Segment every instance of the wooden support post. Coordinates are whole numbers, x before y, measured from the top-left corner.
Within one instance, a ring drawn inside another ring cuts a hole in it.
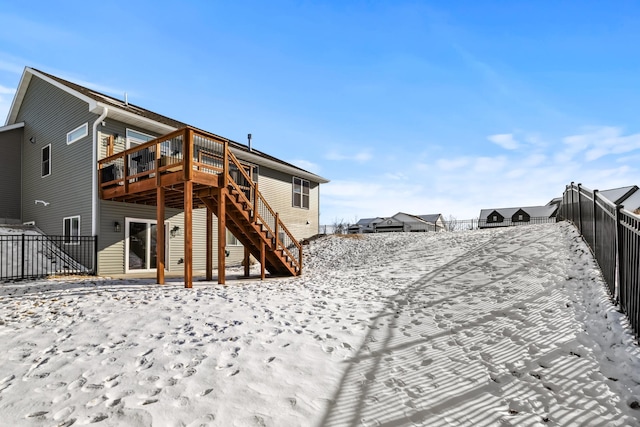
[[[164,271],[165,269],[165,238],[166,240],[164,223],[165,209],[165,189],[162,187],[157,187],[156,192],[157,203],[156,216],[157,223],[156,228],[157,235],[156,238],[156,251],[157,259],[156,263],[157,277],[157,283],[161,285],[165,283]]]
[[[264,240],[261,239],[260,248],[260,255],[261,275],[261,280],[265,280],[265,245]]]
[[[213,213],[211,209],[207,206],[206,217],[206,280],[211,282],[212,278],[213,260],[212,261],[213,253],[212,243],[213,237],[213,229],[212,225],[213,217]]]
[[[192,258],[193,253],[192,240],[192,220],[193,198],[193,186],[192,181],[185,181],[184,186],[184,272],[185,288],[192,288],[193,283]]]
[[[299,248],[299,267],[298,274],[299,276],[302,275],[303,263],[303,251],[302,244]]]
[[[193,132],[191,128],[186,128],[185,130],[183,148],[184,155],[183,162],[183,179],[186,181],[190,180],[192,176],[193,164]]]
[[[244,276],[248,278],[249,276],[250,278],[250,252],[249,250],[245,245],[244,250]]]
[[[225,278],[226,274],[225,270],[226,256],[226,206],[227,188],[224,187],[219,188],[217,218],[218,216],[218,284],[225,284]]]

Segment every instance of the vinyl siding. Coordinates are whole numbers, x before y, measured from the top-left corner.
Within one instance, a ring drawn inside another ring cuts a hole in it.
[[[23,137],[23,128],[19,128],[0,133],[0,148],[2,152],[0,159],[0,223],[7,219],[21,220],[21,186],[20,182],[21,170],[21,152]]]
[[[36,142],[23,144],[23,174],[22,221],[34,221],[38,227],[48,234],[59,235],[63,233],[63,217],[80,215],[80,234],[91,235],[91,193],[92,171],[95,166],[92,162],[92,122],[99,116],[89,112],[86,103],[34,76],[27,90],[16,121],[25,122],[24,137],[26,141],[33,137]],[[41,178],[41,160],[42,148],[51,143],[51,175]],[[70,145],[66,143],[67,133],[84,123],[88,123],[89,130],[88,135]],[[35,204],[35,200],[45,200],[50,205]]]
[[[297,240],[310,237],[316,234],[319,228],[319,184],[311,181],[310,184],[310,205],[308,209],[293,207],[293,183],[292,185],[293,176],[264,167],[260,167],[258,183],[260,191],[274,211],[279,213],[281,219]]]
[[[99,250],[98,271],[99,275],[120,274],[125,273],[125,218],[132,218],[156,220],[156,210],[154,206],[150,206],[108,201],[100,201],[100,236],[98,240]],[[169,231],[175,226],[180,227],[175,237],[169,235],[169,261],[166,267],[168,271],[177,272],[184,270],[184,265],[180,260],[184,258],[184,215],[181,210],[171,209],[165,209],[165,219],[169,221]],[[206,264],[206,209],[195,209],[193,213],[193,234],[193,270],[205,270]],[[227,259],[227,266],[239,265],[242,260],[244,251],[241,247],[229,247],[230,255]],[[214,269],[217,264],[217,220],[214,214],[213,219],[213,261]],[[120,223],[121,232],[114,232],[114,222]]]
[[[104,121],[106,126],[99,125],[98,129],[100,134],[99,138],[100,144],[99,143],[98,160],[103,159],[106,155],[106,151],[107,147],[105,138],[109,136],[114,136],[114,155],[126,149],[126,128],[131,129],[150,135],[158,137],[158,134],[139,127],[126,124],[107,117]]]

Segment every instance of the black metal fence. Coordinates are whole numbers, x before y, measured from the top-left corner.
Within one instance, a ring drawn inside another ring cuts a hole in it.
[[[585,241],[589,245],[600,268],[612,299],[618,304],[627,317],[637,336],[640,335],[640,216],[626,210],[620,205],[616,205],[599,194],[598,190],[591,190],[580,185],[572,183],[566,187],[560,209],[559,216],[571,221],[579,230]]]
[[[97,271],[97,236],[57,236],[22,234],[10,234],[8,235],[0,235],[0,281],[31,279],[50,276],[67,275],[95,275]]]

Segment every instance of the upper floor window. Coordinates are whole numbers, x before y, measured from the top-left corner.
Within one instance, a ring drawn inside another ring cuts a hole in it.
[[[293,177],[293,206],[302,208],[309,209],[310,193],[310,182],[301,178]]]
[[[155,139],[156,137],[151,135],[145,134],[141,132],[126,128],[126,145],[128,149],[134,146],[142,144],[151,140]]]
[[[71,144],[88,135],[88,123],[84,123],[84,124],[67,133],[66,141],[67,145]]]
[[[80,216],[74,216],[63,218],[63,228],[64,244],[79,244],[80,228]]]
[[[521,214],[518,215],[518,220],[521,221],[523,221],[523,215]]]
[[[42,148],[41,163],[41,176],[44,177],[51,175],[51,144],[50,144]]]
[[[497,215],[493,215],[493,222],[497,222],[498,220],[498,219]]]

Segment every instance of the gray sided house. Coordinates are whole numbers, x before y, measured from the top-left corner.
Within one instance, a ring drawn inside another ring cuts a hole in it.
[[[537,223],[553,222],[559,206],[554,203],[551,203],[545,206],[520,207],[485,209],[481,209],[479,220],[479,228],[488,228],[503,227],[522,224]]]
[[[441,214],[420,215],[413,215],[400,212],[391,217],[386,217],[368,218],[362,219],[349,227],[349,234],[373,233],[388,232],[424,232],[443,231],[447,229],[443,218]]]
[[[245,228],[253,226],[270,241],[281,244],[280,253],[287,252],[279,240],[307,238],[317,233],[319,221],[319,186],[328,180],[250,147],[198,129],[178,121],[27,66],[23,73],[5,125],[0,130],[0,146],[4,149],[0,161],[0,218],[6,221],[32,222],[48,235],[83,235],[98,236],[97,272],[101,275],[156,271],[156,266],[164,264],[164,271],[182,271],[184,262],[192,262],[193,269],[204,270],[223,251],[228,253],[227,262],[239,264],[247,255],[241,242],[259,244]],[[260,208],[263,215],[275,216],[283,224],[265,232],[254,209],[259,202],[269,206]],[[226,222],[213,221],[210,214],[216,209],[229,217]],[[156,239],[164,238],[164,260],[158,260]],[[164,237],[157,232],[158,212],[164,212]],[[223,188],[222,172],[232,180],[244,179],[244,183],[233,182]],[[161,143],[155,138],[171,133],[175,136]],[[186,189],[193,189],[194,199],[187,204]],[[228,208],[221,207],[220,194],[229,199]],[[166,198],[166,209],[159,210],[157,201]],[[209,251],[206,236],[213,237],[213,252]],[[218,233],[219,223],[226,224],[227,232]],[[192,253],[192,261],[185,260],[185,254]],[[193,220],[187,226],[185,215]],[[186,253],[185,245],[193,245]]]

